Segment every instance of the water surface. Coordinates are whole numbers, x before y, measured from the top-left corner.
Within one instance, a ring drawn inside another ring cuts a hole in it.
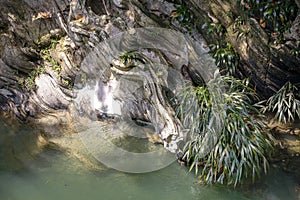
[[[297,195],[295,191],[298,183],[292,175],[277,169],[272,169],[269,175],[265,177],[258,183],[253,186],[240,188],[235,190],[220,186],[201,186],[196,184],[197,178],[193,173],[189,173],[187,169],[181,166],[176,162],[161,170],[149,173],[141,174],[132,174],[119,172],[113,169],[93,170],[87,168],[75,158],[69,156],[65,153],[51,148],[45,148],[41,151],[37,150],[36,131],[24,126],[14,127],[1,123],[0,138],[0,156],[1,160],[0,169],[0,200],[49,200],[58,199],[69,200],[96,199],[113,200],[126,199],[138,200],[142,199],[147,200],[160,199],[169,200],[180,200],[185,199],[194,200],[209,200],[222,199],[226,200],[255,199],[267,199],[274,200],[281,199],[290,200],[297,199]]]

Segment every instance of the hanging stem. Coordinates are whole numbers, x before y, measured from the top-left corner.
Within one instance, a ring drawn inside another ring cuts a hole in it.
[[[102,2],[103,4],[107,15],[111,15],[110,14],[108,10],[106,5],[105,0],[102,0]]]

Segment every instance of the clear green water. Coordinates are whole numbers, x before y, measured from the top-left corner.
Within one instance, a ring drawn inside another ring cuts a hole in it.
[[[254,186],[241,188],[234,190],[219,186],[200,186],[195,183],[197,179],[192,173],[188,173],[187,169],[175,163],[161,170],[154,172],[142,174],[128,174],[109,169],[98,171],[88,170],[77,160],[60,151],[45,148],[42,152],[38,152],[34,149],[35,141],[32,137],[34,131],[29,128],[20,127],[18,128],[12,128],[1,123],[0,134],[0,200],[51,200],[55,199],[72,200],[80,200],[84,199],[89,200],[97,199],[110,200],[128,199],[137,200],[152,200],[156,199],[171,200],[181,200],[185,199],[189,200],[198,199],[208,200],[223,199],[233,200],[248,199],[268,199],[273,200],[282,199],[287,200],[298,199],[295,190],[297,186],[297,182],[292,175],[283,172],[279,170],[272,170],[271,173]]]

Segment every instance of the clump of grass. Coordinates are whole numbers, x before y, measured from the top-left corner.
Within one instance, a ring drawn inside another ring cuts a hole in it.
[[[260,112],[252,105],[252,101],[255,97],[254,92],[248,86],[248,80],[238,80],[231,77],[221,77],[227,92],[220,93],[222,99],[224,99],[223,106],[225,113],[224,115],[216,114],[214,107],[216,103],[214,100],[214,93],[205,86],[199,87],[190,86],[184,89],[179,97],[181,103],[177,110],[180,118],[183,124],[188,130],[190,137],[183,149],[184,154],[183,158],[190,166],[190,170],[194,169],[197,174],[200,166],[204,166],[200,174],[200,179],[207,184],[218,183],[232,185],[236,186],[244,180],[251,177],[253,181],[260,176],[262,172],[267,172],[268,166],[268,157],[272,151],[273,145],[272,138],[266,131],[265,125],[261,121],[254,119],[253,115],[260,116]],[[211,124],[219,123],[220,133],[216,133],[217,129],[212,128]],[[206,138],[213,136],[215,141]],[[217,119],[219,115],[224,119]]]
[[[268,99],[261,102],[257,105],[262,105],[261,111],[264,113],[269,112],[275,113],[274,119],[282,123],[293,122],[296,118],[300,119],[300,101],[296,98],[300,98],[299,94],[299,90],[296,86],[289,82],[288,82],[272,96]]]

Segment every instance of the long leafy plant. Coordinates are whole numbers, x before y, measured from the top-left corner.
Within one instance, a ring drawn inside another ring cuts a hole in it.
[[[204,86],[200,87],[189,86],[184,89],[179,96],[181,102],[177,109],[178,114],[190,137],[183,149],[184,154],[183,159],[185,159],[190,166],[190,170],[194,169],[197,174],[201,166],[203,167],[199,178],[205,183],[225,183],[236,186],[244,180],[242,179],[251,177],[253,181],[260,176],[262,171],[266,172],[268,168],[268,163],[267,159],[272,151],[273,145],[272,137],[267,133],[264,124],[260,121],[255,119],[253,115],[259,116],[261,112],[252,105],[252,100],[255,96],[254,92],[249,88],[247,80],[240,80],[230,77],[221,77],[222,81],[225,85],[226,91],[220,94],[224,104],[225,115],[222,120],[216,120],[216,114],[214,108],[215,104],[213,92],[209,88]],[[220,123],[221,129],[219,129],[220,133],[215,133],[216,130],[211,128],[212,123]],[[214,141],[205,139],[210,135],[218,136]]]

